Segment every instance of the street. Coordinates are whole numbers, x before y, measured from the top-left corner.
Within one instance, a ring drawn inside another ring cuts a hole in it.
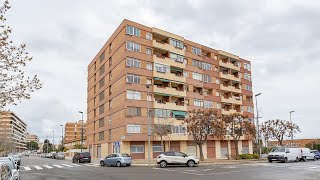
[[[304,179],[313,180],[320,179],[320,161],[312,161],[293,163],[265,163],[267,162],[244,164],[216,164],[200,165],[197,167],[192,168],[184,167],[169,167],[163,169],[155,166],[147,167],[140,166],[124,167],[119,168],[115,167],[100,167],[99,164],[93,163],[88,163],[74,164],[69,160],[58,160],[38,157],[38,156],[33,155],[29,157],[22,157],[22,162],[20,170],[20,176],[22,180],[65,180],[69,179],[94,180],[143,180],[147,179],[158,180],[166,180],[175,179],[179,180],[198,179],[205,180],[214,179],[241,180],[254,179],[268,180],[266,179],[283,180],[283,179],[298,180]]]

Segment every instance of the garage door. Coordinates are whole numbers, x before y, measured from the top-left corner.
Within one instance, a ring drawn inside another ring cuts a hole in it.
[[[196,146],[186,146],[186,151],[185,152],[187,155],[196,156]]]
[[[228,158],[227,153],[228,155],[228,147],[221,147],[221,158]]]

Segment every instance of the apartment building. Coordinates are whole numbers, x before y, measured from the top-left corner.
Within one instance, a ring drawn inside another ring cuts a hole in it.
[[[68,122],[65,124],[64,141],[64,147],[65,147],[69,149],[73,149],[74,147],[74,145],[80,145],[81,143],[81,139],[82,127],[83,129],[83,146],[86,147],[86,133],[87,125],[84,121],[80,120],[76,122]]]
[[[124,20],[96,55],[88,66],[88,93],[87,106],[88,128],[87,135],[89,149],[94,158],[99,158],[114,152],[128,153],[135,159],[143,159],[148,157],[148,148],[147,117],[149,112],[153,127],[160,124],[169,124],[171,128],[171,133],[165,140],[164,149],[180,151],[193,155],[199,155],[199,151],[193,141],[192,137],[186,133],[186,125],[182,123],[188,111],[197,108],[212,108],[221,114],[240,113],[253,118],[252,86],[251,77],[251,66],[249,61],[227,52],[204,46],[186,39],[184,37],[155,28],[148,27],[128,20]],[[203,146],[205,158],[227,158],[228,151],[235,155],[234,142],[210,137],[207,143]],[[151,158],[156,156],[163,150],[158,136],[151,135]],[[238,147],[241,153],[252,153],[252,140],[248,137],[242,137]]]
[[[32,142],[33,141],[38,143],[39,145],[39,139],[37,135],[28,133],[26,135],[26,142],[29,143],[27,142]]]
[[[0,112],[0,149],[5,152],[9,153],[10,152],[21,152],[27,149],[26,146],[26,134],[27,124],[21,119],[13,112]]]

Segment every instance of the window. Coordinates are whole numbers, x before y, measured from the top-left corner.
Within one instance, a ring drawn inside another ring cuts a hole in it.
[[[251,112],[252,113],[253,112],[253,108],[250,106],[247,107],[247,112]]]
[[[184,57],[181,55],[173,53],[170,53],[170,59],[175,60],[177,62],[184,63]]]
[[[104,91],[102,91],[99,95],[99,102],[103,100],[104,98]]]
[[[100,64],[105,58],[105,52],[104,52],[100,55],[99,60],[100,58]]]
[[[133,35],[139,37],[140,37],[140,29],[132,26],[127,25],[126,28],[126,34]]]
[[[99,133],[99,141],[104,140],[104,131],[100,132]]]
[[[103,87],[105,83],[105,77],[103,77],[99,82],[99,88]]]
[[[151,79],[147,79],[146,82],[147,85],[151,85],[152,81]]]
[[[144,151],[144,145],[130,145],[130,153],[143,153]]]
[[[140,84],[140,76],[139,75],[131,74],[127,74],[127,80],[126,78],[128,84],[129,83],[133,83]]]
[[[167,118],[171,117],[171,110],[159,109],[154,109],[155,113],[154,116],[158,118]]]
[[[154,68],[157,72],[161,72],[164,73],[169,72],[169,66],[161,64],[156,63],[154,64]]]
[[[147,96],[147,101],[152,101],[152,97],[149,93]]]
[[[109,60],[109,67],[113,66],[112,65],[112,57],[110,57]]]
[[[244,75],[244,79],[246,79],[250,81],[251,81],[251,75],[246,73]]]
[[[213,108],[213,102],[212,101],[208,101],[204,100],[204,108]]]
[[[220,84],[220,79],[216,78],[216,84]]]
[[[184,45],[183,46],[183,42],[180,41],[172,38],[170,38],[170,45],[174,46],[180,49],[183,49]]]
[[[203,69],[207,71],[212,70],[212,65],[208,63],[202,62],[202,69]]]
[[[112,133],[110,128],[108,134],[108,138],[110,141],[112,137]]]
[[[193,101],[194,106],[201,107],[203,107],[203,100],[199,100],[195,99]]]
[[[221,108],[221,104],[219,103],[217,103],[217,107],[216,105],[217,109],[219,109]]]
[[[213,83],[212,82],[212,77],[208,75],[204,74],[203,77],[203,82]]]
[[[216,91],[216,96],[220,96],[220,95],[219,91]]]
[[[152,54],[152,50],[149,48],[146,49],[146,54],[151,55]]]
[[[152,63],[147,63],[146,68],[148,70],[152,70]]]
[[[244,69],[248,69],[246,70],[251,71],[251,65],[246,63],[244,63]]]
[[[127,133],[141,133],[141,129],[140,125],[127,125]]]
[[[103,127],[104,125],[104,118],[100,118],[102,119],[99,119],[99,128]]]
[[[186,133],[186,127],[179,125],[181,126],[172,126],[172,128],[171,132],[173,133],[182,134]]]
[[[132,58],[127,58],[126,65],[128,67],[132,67],[141,68],[141,64],[140,60]]]
[[[100,107],[99,105],[99,114],[105,113],[104,112],[104,105],[103,103]]]
[[[188,77],[188,72],[184,71],[183,74],[184,77]]]
[[[102,75],[105,71],[105,64],[103,64],[99,70],[99,74]]]
[[[112,116],[110,114],[109,119],[109,125],[113,124],[112,123]]]
[[[127,99],[130,99],[141,100],[141,92],[137,91],[129,90],[127,90]]]
[[[112,100],[109,100],[109,110],[113,109],[112,108]]]
[[[141,51],[141,47],[140,44],[129,41],[127,41],[126,44],[126,49],[130,51],[134,51],[139,52]]]
[[[146,34],[146,39],[148,40],[152,40],[152,34],[148,32]]]
[[[127,107],[127,116],[141,116],[141,108],[139,107]]]
[[[110,71],[109,76],[109,81],[113,80],[112,79],[112,71]]]
[[[202,53],[200,48],[194,47],[192,45],[192,53],[199,55],[203,54]]]
[[[153,148],[153,152],[162,152],[163,150],[162,151],[162,147],[163,146],[154,144],[152,148]]]
[[[250,85],[245,85],[245,90],[249,91],[253,91],[252,90]]]
[[[197,80],[202,81],[203,77],[202,79],[202,74],[197,73],[193,72],[192,76],[193,74],[193,79]]]
[[[192,65],[196,67],[201,68],[202,66],[202,62],[194,59],[192,61]]]

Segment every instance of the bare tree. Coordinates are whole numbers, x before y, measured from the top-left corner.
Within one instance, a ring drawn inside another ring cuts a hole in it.
[[[227,129],[227,134],[228,134],[233,138],[234,146],[235,144],[236,155],[236,159],[239,159],[239,155],[238,144],[239,141],[242,136],[246,135],[250,136],[250,135],[254,136],[256,131],[255,132],[255,127],[253,123],[248,120],[248,117],[241,114],[235,113],[237,114],[226,115],[222,115],[222,120],[226,123]]]
[[[164,139],[169,138],[171,137],[169,137],[172,132],[171,133],[172,121],[168,118],[159,118],[157,124],[154,124],[153,131],[153,132],[155,136],[160,138],[162,151],[165,151],[164,146]]]
[[[275,120],[269,120],[263,123],[262,124],[260,130],[262,134],[267,134],[269,138],[277,140],[282,147],[283,144],[283,139],[286,137],[290,137],[293,135],[290,133],[296,133],[301,132],[299,126],[286,120],[281,120],[277,119]]]
[[[3,109],[6,105],[11,104],[17,104],[14,102],[24,99],[29,99],[32,92],[41,88],[42,86],[36,74],[32,77],[26,76],[23,69],[27,65],[25,64],[33,59],[26,51],[26,44],[22,44],[18,46],[15,46],[10,38],[12,31],[11,27],[6,24],[6,20],[5,16],[6,12],[10,9],[9,1],[6,0],[0,8],[0,71],[0,109]]]
[[[208,136],[222,136],[224,130],[222,122],[217,116],[217,113],[211,109],[207,110],[198,109],[196,110],[189,111],[188,116],[185,120],[184,122],[187,123],[187,132],[191,134],[192,134],[193,138],[195,142],[199,148],[200,152],[200,160],[203,161],[204,159],[203,151],[202,146],[207,140]]]

